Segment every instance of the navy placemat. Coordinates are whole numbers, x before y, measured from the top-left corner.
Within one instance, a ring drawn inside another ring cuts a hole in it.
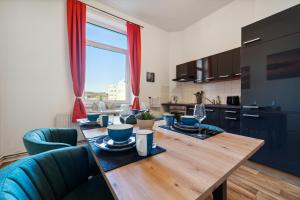
[[[89,141],[89,143],[93,151],[97,158],[98,162],[103,170],[105,172],[118,168],[137,161],[153,156],[166,151],[167,150],[161,147],[157,146],[155,147],[157,148],[153,148],[150,155],[146,157],[139,156],[136,150],[136,148],[131,149],[131,150],[120,152],[109,152],[101,149],[96,146],[95,147],[94,141],[98,140],[97,139],[106,137],[106,135],[102,136],[100,136]]]
[[[86,130],[100,128],[102,127],[98,124],[80,124],[80,129],[82,130]]]
[[[207,129],[207,133],[205,138],[203,138],[199,137],[199,134],[195,133],[191,133],[176,129],[172,127],[164,125],[162,125],[158,127],[169,130],[182,134],[186,135],[199,139],[204,140],[213,136],[219,133],[224,132],[222,131],[216,131]]]

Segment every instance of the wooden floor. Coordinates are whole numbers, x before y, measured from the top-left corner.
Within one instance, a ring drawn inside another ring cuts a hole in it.
[[[3,162],[5,163],[0,163],[0,169],[10,164],[12,162]]]
[[[287,174],[252,162],[248,162],[236,170],[233,175],[231,175],[227,182],[228,188],[228,200],[300,200],[300,178],[293,176]],[[11,163],[9,162],[0,164],[0,169]],[[211,200],[212,198],[211,196],[206,200]]]
[[[228,200],[300,200],[300,178],[293,176],[287,174],[270,168],[265,166],[250,162],[248,162],[236,170],[233,175],[230,176],[227,182],[228,189],[227,193],[228,197]],[[212,198],[211,196],[206,200],[211,200]]]

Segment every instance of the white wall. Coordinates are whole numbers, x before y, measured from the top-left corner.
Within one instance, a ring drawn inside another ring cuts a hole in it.
[[[1,93],[0,110],[0,150],[4,155],[8,155],[25,151],[22,141],[22,137],[25,131],[35,128],[44,127],[53,127],[55,115],[59,113],[71,113],[74,99],[70,74],[68,56],[66,22],[66,8],[64,0],[29,0],[25,1],[19,0],[2,0],[0,3],[0,24],[1,28],[0,47],[0,89]],[[141,99],[146,101],[148,96],[156,97],[161,95],[162,88],[167,87],[168,83],[168,66],[167,55],[168,51],[167,38],[168,34],[164,31],[141,21],[139,21],[93,1],[89,1],[89,3],[123,17],[127,17],[133,21],[141,24],[145,27],[142,31],[142,56]],[[149,70],[156,73],[156,83],[145,83],[145,72]]]
[[[65,5],[61,0],[47,1],[7,1],[0,2],[0,22],[1,26],[0,49],[1,70],[0,75],[1,99],[1,114],[2,124],[0,132],[1,134],[2,147],[5,155],[12,154],[24,151],[22,137],[25,131],[35,128],[42,127],[53,127],[54,123],[54,118],[57,113],[66,113],[71,111],[73,100],[73,96],[71,80],[69,71],[67,47],[67,37],[65,29],[66,20]]]
[[[264,18],[294,5],[300,3],[300,0],[235,0],[222,8],[192,25],[181,32],[171,33],[169,42],[171,46],[177,46],[183,49],[177,50],[170,48],[169,57],[169,71],[170,79],[175,77],[176,70],[175,66],[180,63],[197,59],[218,53],[227,50],[239,47],[241,43],[241,27],[245,26],[258,20]],[[204,90],[209,98],[214,98],[218,95],[221,95],[222,102],[225,103],[226,96],[231,95],[240,95],[240,81],[233,81],[209,84],[198,85],[189,83],[175,83],[170,81],[170,95],[178,95],[183,102],[192,102],[196,99],[191,95],[197,91]]]

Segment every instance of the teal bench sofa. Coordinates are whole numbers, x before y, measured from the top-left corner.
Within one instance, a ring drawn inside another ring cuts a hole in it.
[[[49,151],[22,159],[11,164],[0,170],[0,200],[36,200],[40,199],[45,200],[57,200],[61,199],[66,200],[112,200],[113,197],[101,174],[91,177],[90,174],[94,171],[93,167],[96,167],[96,164],[90,166],[89,155],[89,150],[87,146],[82,146],[78,147],[70,147]]]
[[[63,128],[39,128],[41,129],[36,129],[29,131],[24,135],[23,140],[24,145],[27,151],[30,155],[34,155],[43,152],[50,150],[61,148],[65,147],[76,146],[77,142],[77,130],[75,129]]]

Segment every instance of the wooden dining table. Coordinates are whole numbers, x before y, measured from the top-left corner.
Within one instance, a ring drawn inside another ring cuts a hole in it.
[[[104,172],[91,146],[89,146],[96,160],[97,164],[115,199],[122,200],[161,200],[206,199],[211,193],[216,200],[224,200],[228,197],[226,193],[227,189],[226,180],[235,170],[257,151],[264,144],[263,140],[232,134],[225,132],[216,135],[204,140],[198,139],[159,127],[159,125],[164,125],[164,120],[156,122],[153,128],[154,132],[154,140],[156,144],[166,149],[166,152],[161,153],[127,165],[114,169],[110,171]],[[94,128],[96,129],[82,130],[83,135],[87,140],[101,135],[107,134],[106,128]]]

